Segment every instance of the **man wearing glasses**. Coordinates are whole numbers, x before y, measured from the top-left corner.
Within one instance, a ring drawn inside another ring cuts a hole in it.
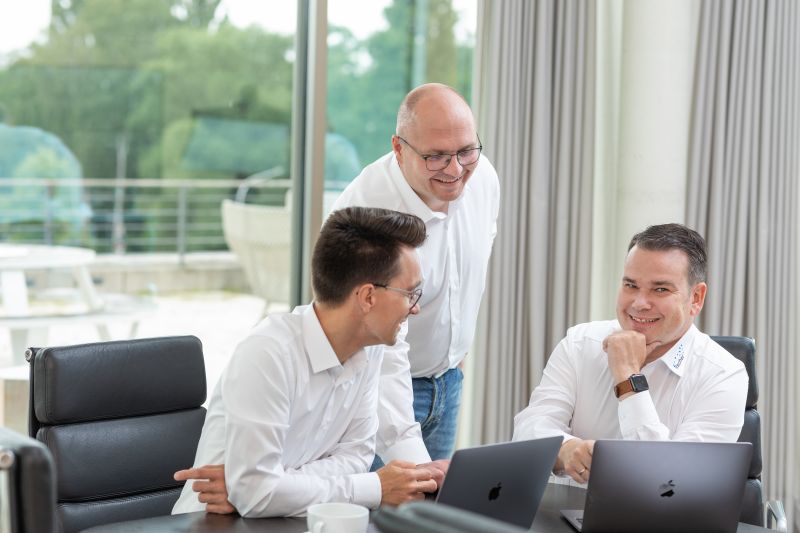
[[[385,348],[395,343],[407,317],[419,311],[421,273],[415,249],[425,240],[425,224],[415,216],[382,209],[354,207],[333,212],[321,230],[312,259],[312,283],[316,299],[310,305],[297,307],[292,313],[274,313],[264,320],[238,345],[212,395],[195,458],[195,465],[214,465],[179,471],[175,478],[200,480],[186,483],[172,513],[199,511],[226,513],[236,510],[245,517],[292,516],[304,513],[310,504],[325,502],[350,502],[372,507],[420,498],[438,488],[433,473],[410,462],[394,461],[375,472],[368,472],[374,453],[381,362]]]
[[[409,317],[407,327],[396,345],[387,349],[382,369],[377,453],[384,462],[400,459],[422,464],[432,460],[449,459],[454,448],[463,374],[460,367],[473,340],[480,301],[484,290],[488,262],[495,234],[499,205],[499,181],[495,169],[481,153],[482,148],[471,109],[461,95],[451,88],[440,84],[425,84],[411,91],[400,105],[395,134],[392,138],[392,151],[366,167],[345,190],[335,204],[334,209],[350,206],[382,207],[416,215],[425,222],[428,238],[418,250],[421,261],[424,293],[420,302],[420,312]],[[376,458],[375,469],[382,463]]]

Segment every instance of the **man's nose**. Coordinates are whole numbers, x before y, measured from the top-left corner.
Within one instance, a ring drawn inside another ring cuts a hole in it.
[[[639,309],[645,309],[650,308],[651,304],[645,292],[640,290],[636,294],[633,301],[634,308]]]
[[[461,176],[464,167],[458,162],[458,156],[454,154],[451,158],[449,163],[447,167],[443,170],[450,175],[455,176]]]

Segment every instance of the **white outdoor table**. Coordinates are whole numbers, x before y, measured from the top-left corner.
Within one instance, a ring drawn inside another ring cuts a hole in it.
[[[140,316],[151,312],[154,307],[127,299],[124,305],[111,306],[98,295],[88,268],[95,259],[95,252],[90,249],[75,247],[25,244],[0,244],[0,296],[3,306],[0,316],[0,325],[8,328],[11,334],[12,356],[12,365],[24,364],[24,352],[35,331],[37,335],[50,326],[80,322],[84,323],[91,322],[96,326],[101,340],[111,340],[108,322],[115,319],[134,320],[131,332],[133,337]],[[42,315],[31,311],[25,273],[36,270],[54,270],[70,271],[79,291],[82,304],[81,310],[68,313]]]

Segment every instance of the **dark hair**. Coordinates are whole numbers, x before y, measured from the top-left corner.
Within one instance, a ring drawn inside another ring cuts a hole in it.
[[[706,242],[700,234],[684,225],[675,223],[654,225],[633,236],[628,247],[629,252],[635,245],[642,249],[653,251],[664,251],[674,249],[682,250],[688,258],[688,267],[687,278],[691,286],[706,280],[707,259]]]
[[[402,246],[419,247],[427,237],[424,222],[416,216],[380,208],[350,207],[332,212],[322,228],[315,246],[312,259],[312,285],[317,301],[334,305],[343,303],[353,288],[362,283],[388,283],[398,272],[398,262]]]

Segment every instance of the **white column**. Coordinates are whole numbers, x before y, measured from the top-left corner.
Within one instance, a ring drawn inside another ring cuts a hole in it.
[[[608,234],[595,237],[595,264],[606,265],[604,279],[595,279],[593,310],[593,318],[600,314],[611,316],[627,245],[632,235],[649,225],[670,222],[683,222],[685,217],[686,174],[697,22],[699,18],[698,4],[691,0],[627,0],[623,6],[619,108],[619,135],[616,166],[605,164],[605,170],[617,168],[616,180],[606,177],[597,184],[616,187],[615,194],[607,190],[597,192],[606,196],[607,209],[600,211],[607,218],[597,221],[596,227],[609,228]],[[598,108],[597,113],[601,116],[608,108]]]

